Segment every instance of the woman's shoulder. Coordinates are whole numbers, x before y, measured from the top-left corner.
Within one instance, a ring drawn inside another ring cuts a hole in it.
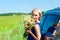
[[[40,24],[40,21],[39,21],[35,24]]]
[[[36,23],[37,25],[42,26],[41,22],[40,21]]]
[[[41,23],[39,22],[35,24],[34,28],[42,28]]]

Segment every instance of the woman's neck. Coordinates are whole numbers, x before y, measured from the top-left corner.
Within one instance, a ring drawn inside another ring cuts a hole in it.
[[[34,22],[38,23],[41,21],[38,20]]]

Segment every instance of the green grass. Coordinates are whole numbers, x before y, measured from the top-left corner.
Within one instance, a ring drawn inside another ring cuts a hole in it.
[[[24,24],[23,26],[24,17],[28,16],[26,15],[21,15],[17,16],[0,16],[0,40],[27,40],[27,37],[23,37],[24,31]],[[60,32],[58,35],[58,40],[59,38]],[[57,38],[56,37],[56,39],[57,39]]]
[[[28,38],[23,38],[24,31],[24,27],[23,23],[24,17],[27,15],[20,15],[18,16],[0,16],[0,40],[26,40]]]

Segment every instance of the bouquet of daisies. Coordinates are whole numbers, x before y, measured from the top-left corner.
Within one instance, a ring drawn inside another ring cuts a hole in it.
[[[35,24],[35,22],[33,18],[29,15],[25,17],[24,22],[25,31],[33,28]],[[25,34],[26,34],[26,33],[25,32]]]
[[[33,26],[34,28],[35,22],[30,15],[28,16],[24,19],[24,25],[25,29],[32,29]]]

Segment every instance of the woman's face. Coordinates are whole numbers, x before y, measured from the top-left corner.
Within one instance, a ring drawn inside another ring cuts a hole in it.
[[[35,21],[39,20],[40,16],[38,11],[36,9],[34,12],[33,10],[32,17]]]

